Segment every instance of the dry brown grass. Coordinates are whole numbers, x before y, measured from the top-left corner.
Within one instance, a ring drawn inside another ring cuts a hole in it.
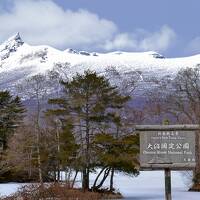
[[[102,199],[100,194],[91,192],[84,192],[78,189],[69,189],[66,185],[54,184],[49,184],[44,186],[33,184],[31,185],[27,185],[20,188],[18,192],[13,195],[8,197],[2,198],[2,200],[98,200]]]
[[[200,184],[194,184],[189,190],[189,191],[200,192]]]

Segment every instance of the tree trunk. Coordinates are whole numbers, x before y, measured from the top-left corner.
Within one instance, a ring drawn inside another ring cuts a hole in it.
[[[107,167],[103,167],[97,176],[93,184],[92,188],[95,188],[96,186],[96,184],[100,176],[106,168]]]
[[[77,170],[76,170],[74,178],[71,185],[71,188],[74,188],[74,185],[79,171]]]
[[[29,160],[29,167],[28,174],[30,180],[32,176],[32,147],[30,147]]]
[[[200,154],[199,156],[200,150],[200,134],[198,131],[196,134],[196,167],[193,172],[193,184],[191,188],[190,187],[190,191],[200,191]]]
[[[69,189],[71,186],[71,179],[72,173],[72,169],[69,167],[68,173],[67,182]]]
[[[57,151],[59,155],[60,153],[60,136],[59,131],[57,126],[59,125],[57,123],[56,126],[56,133],[57,147]],[[60,179],[60,162],[61,164],[60,159],[58,159],[57,162],[58,162],[57,165],[57,180],[59,183]]]
[[[39,180],[40,183],[43,184],[42,172],[41,163],[40,149],[39,145],[37,145],[37,158],[38,166]]]
[[[53,179],[55,184],[57,180],[57,174],[56,173],[57,171],[55,166],[53,172]]]
[[[110,184],[110,192],[113,192],[114,190],[113,184],[114,174],[114,167],[112,167],[111,171]]]
[[[85,140],[86,144],[85,155],[83,174],[83,189],[84,191],[89,190],[89,175],[90,167],[89,169],[90,162],[90,158],[89,154],[90,148],[90,133],[89,116],[89,106],[87,102],[86,105],[86,116],[85,120],[86,126],[86,131]],[[87,100],[88,102],[88,99]]]
[[[88,174],[87,170],[89,169],[85,168],[84,167],[82,174],[83,172],[83,176],[82,179],[83,177],[82,183],[82,187],[84,191],[88,191],[89,189],[89,185]]]
[[[99,189],[100,188],[101,188],[104,183],[110,172],[111,168],[107,168],[104,173],[104,176],[99,184],[100,185],[97,185],[94,189],[94,191]]]
[[[42,186],[43,184],[42,170],[41,161],[41,157],[40,153],[41,155],[40,148],[40,121],[39,123],[40,117],[40,103],[39,98],[37,93],[37,110],[36,125],[36,130],[37,146],[37,157],[38,167],[39,181]]]

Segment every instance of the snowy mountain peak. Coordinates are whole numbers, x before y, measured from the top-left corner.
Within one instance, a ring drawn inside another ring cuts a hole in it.
[[[17,47],[21,46],[24,42],[23,42],[19,33],[20,32],[16,33],[16,34],[12,36],[8,39],[2,44],[1,43],[0,47],[8,47],[6,48],[10,47],[9,48]]]
[[[0,46],[0,60],[3,60],[9,57],[11,53],[17,51],[17,48],[23,45],[24,43],[21,38],[20,34],[18,33],[12,36],[2,44]]]
[[[194,56],[178,58],[167,58],[155,51],[139,52],[129,52],[119,51],[103,53],[99,53],[74,50],[75,49],[58,50],[47,45],[40,45],[34,46],[23,42],[18,32],[17,34],[11,37],[0,46],[0,89],[8,89],[16,95],[16,86],[24,81],[29,77],[39,74],[47,75],[51,72],[55,72],[67,79],[69,79],[78,73],[84,73],[85,70],[95,71],[99,74],[104,75],[109,79],[112,84],[122,87],[127,84],[131,86],[132,80],[138,80],[137,91],[134,92],[138,95],[143,93],[143,92],[155,87],[155,85],[161,78],[166,77],[174,78],[178,71],[183,68],[190,67],[194,67],[200,63],[200,54]]]

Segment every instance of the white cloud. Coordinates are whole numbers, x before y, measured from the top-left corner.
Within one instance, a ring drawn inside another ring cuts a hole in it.
[[[198,37],[197,37],[190,41],[185,50],[186,53],[199,54],[200,52],[200,36]]]
[[[116,49],[120,50],[121,49],[136,49],[137,47],[137,42],[133,37],[132,38],[130,34],[126,33],[121,33],[117,34],[112,40],[107,40],[103,46],[101,47],[104,48],[106,50],[111,50]]]
[[[52,45],[57,47],[93,45],[100,42],[112,37],[112,36],[117,30],[116,25],[111,21],[104,19],[99,18],[97,15],[92,13],[85,10],[72,11],[70,10],[64,10],[52,1],[50,0],[32,0],[24,1],[16,0],[14,3],[14,7],[9,11],[0,14],[0,21],[1,23],[0,28],[1,36],[0,41],[5,39],[16,32],[20,32],[23,36],[23,39],[27,42],[33,44],[47,44]]]
[[[38,45],[39,44],[46,44],[61,48],[73,47],[71,48],[92,49],[115,50],[131,50],[140,51],[147,50],[164,51],[169,48],[175,37],[175,32],[167,25],[163,26],[159,31],[151,33],[144,30],[136,30],[131,33],[125,32],[119,32],[117,25],[112,21],[99,17],[98,15],[82,9],[75,11],[69,10],[65,10],[51,0],[14,0],[13,6],[9,11],[7,10],[0,12],[0,23],[1,21],[0,30],[0,42],[6,39],[11,35],[15,34],[16,32],[20,32],[24,41],[30,44]]]
[[[164,51],[168,49],[174,41],[175,37],[176,39],[176,35],[175,33],[169,26],[165,25],[163,26],[162,26],[160,30],[156,32],[150,33],[144,30],[136,30],[135,33],[131,33],[133,34],[127,33],[117,34],[114,39],[105,43],[104,48],[107,50],[126,48],[134,50],[148,51],[149,50],[160,51]]]
[[[170,26],[165,25],[157,32],[155,32],[151,34],[142,40],[141,41],[139,45],[142,50],[157,50],[164,51],[168,49],[173,42],[176,36],[175,32],[169,27]]]

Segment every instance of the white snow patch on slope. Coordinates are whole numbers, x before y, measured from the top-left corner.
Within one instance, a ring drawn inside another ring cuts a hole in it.
[[[141,82],[147,77],[161,77],[168,75],[173,77],[182,68],[193,67],[200,63],[200,55],[190,56],[192,57],[174,58],[166,58],[158,53],[153,51],[145,52],[124,52],[96,53],[92,53],[70,49],[63,51],[61,51],[46,45],[36,46],[32,46],[22,42],[19,33],[0,46],[0,50],[5,48],[5,44],[13,44],[18,47],[9,53],[6,58],[0,61],[0,85],[4,85],[2,87],[12,87],[22,80],[26,78],[40,73],[44,74],[53,69],[57,63],[62,65],[69,64],[66,74],[67,73],[69,78],[76,74],[77,72],[82,73],[86,70],[96,71],[97,73],[104,74],[107,69],[114,67],[119,74],[130,73],[136,71],[141,72]],[[145,89],[150,84],[145,84],[141,87]],[[5,84],[1,84],[2,81]],[[9,48],[5,50],[8,51]]]

